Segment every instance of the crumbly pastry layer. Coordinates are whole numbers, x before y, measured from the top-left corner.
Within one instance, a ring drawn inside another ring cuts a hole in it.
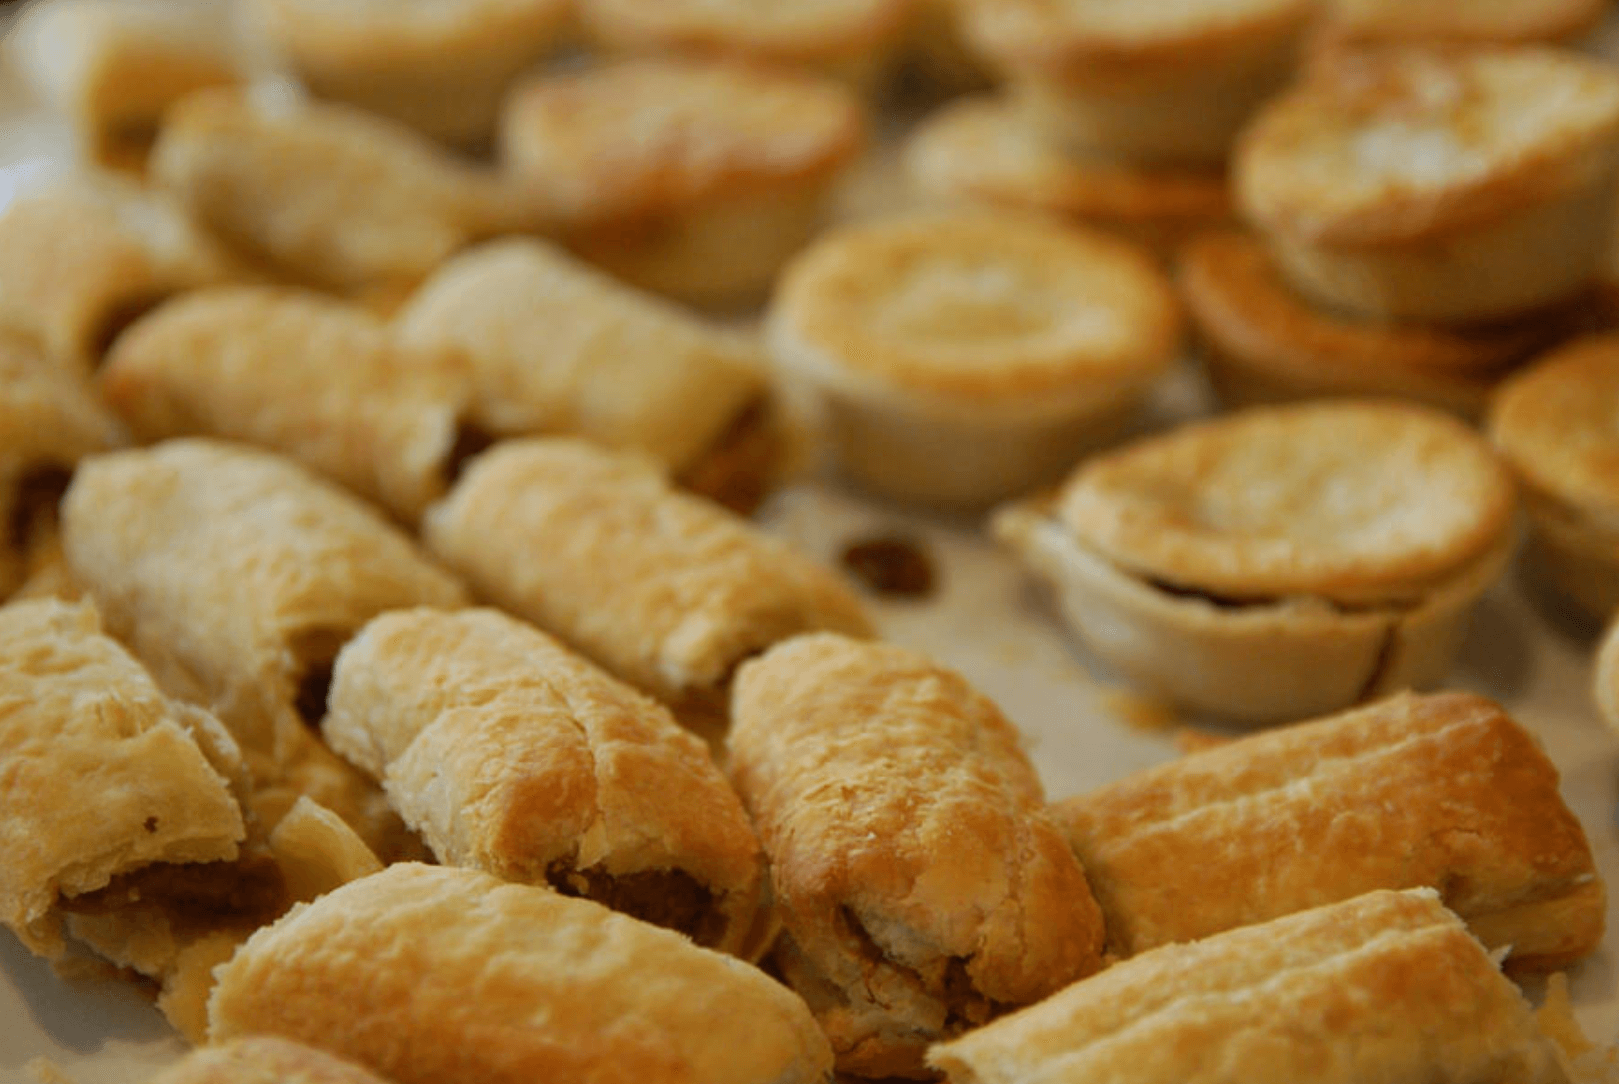
[[[428,512],[423,534],[431,551],[464,574],[481,595],[553,633],[614,673],[680,709],[698,707],[723,713],[725,688],[739,662],[784,638],[815,629],[865,634],[871,631],[858,598],[836,575],[710,502],[678,492],[652,464],[639,456],[612,453],[578,440],[555,438],[507,441],[475,460],[447,498]]]
[[[729,744],[732,777],[756,821],[769,858],[785,939],[777,959],[789,983],[805,996],[834,1045],[840,1070],[873,1077],[926,1075],[921,1058],[928,1043],[982,1024],[1010,1008],[1034,1002],[1098,968],[1103,923],[1081,870],[1043,809],[1042,790],[1015,731],[995,706],[957,675],[908,650],[821,634],[789,640],[743,666],[737,679]]]
[[[1450,41],[1471,43],[1544,42],[1567,41],[1594,28],[1609,8],[1607,0],[1331,0],[1325,33],[1336,43],[1361,43],[1406,40]]]
[[[556,46],[568,19],[568,0],[471,0],[398,4],[380,0],[258,0],[251,8],[263,32],[317,96],[348,102],[453,143],[477,143],[494,132],[502,97],[513,79]]]
[[[446,491],[457,467],[457,450],[474,437],[471,375],[460,357],[446,350],[414,349],[398,343],[387,324],[359,308],[310,292],[285,288],[228,287],[192,292],[138,321],[117,343],[99,377],[101,391],[143,442],[176,436],[207,435],[246,441],[279,450],[410,521]]]
[[[682,729],[665,707],[617,681],[536,629],[494,611],[408,610],[384,615],[371,622],[339,655],[323,733],[331,746],[384,785],[394,805],[445,863],[481,868],[505,879],[548,885],[680,931],[701,944],[741,955],[764,950],[753,936],[765,897],[759,843],[738,800],[699,739]]]
[[[503,240],[478,247],[449,262],[422,287],[395,320],[401,341],[418,348],[460,350],[473,368],[479,422],[495,434],[569,433],[610,446],[639,449],[678,472],[694,466],[741,414],[765,394],[764,376],[749,345],[663,302],[625,287],[551,246],[532,240]]]
[[[354,1063],[297,1042],[272,1036],[250,1036],[196,1049],[151,1080],[148,1084],[389,1084],[385,1079]]]
[[[1561,969],[1595,949],[1603,936],[1605,894],[1584,831],[1559,794],[1558,773],[1532,736],[1489,701],[1467,694],[1400,695],[1367,707],[1231,742],[1131,776],[1054,806],[1106,915],[1110,951],[1125,957],[1168,943],[1189,941],[1377,890],[1432,887],[1488,947],[1509,953],[1509,967],[1532,970]]]
[[[832,1054],[801,999],[746,963],[695,946],[683,937],[545,889],[508,884],[481,872],[404,863],[338,889],[257,934],[223,969],[210,1005],[213,1041],[263,1033],[299,1040],[362,1064],[402,1084],[446,1084],[473,1079],[494,1084],[563,1078],[622,1084],[654,1079],[672,1084],[821,1084],[830,1077]]]
[[[1537,1029],[1528,1003],[1431,890],[1397,893],[1384,891],[1188,944],[1166,946],[1123,963],[1032,1008],[931,1051],[930,1060],[952,1084],[1052,1084],[1079,1079],[1126,1079],[1144,1084],[1213,1084],[1313,1080],[1328,1084],[1353,1084],[1371,1079],[1406,1084],[1442,1079],[1460,1084],[1488,1084],[1504,1080],[1561,1084],[1567,1080],[1551,1043]]]
[[[311,701],[324,701],[323,673],[346,640],[377,612],[409,605],[459,606],[466,596],[454,578],[428,561],[405,535],[372,509],[285,459],[212,440],[183,439],[146,449],[109,454],[82,464],[62,504],[63,544],[72,570],[101,608],[110,629],[130,643],[166,691],[212,706],[246,749],[287,768],[308,736],[301,715],[312,713]]]
[[[1095,458],[1080,467],[1062,488],[1054,515],[1078,541],[1124,569],[1179,589],[1240,601],[1306,594],[1349,606],[1409,601],[1499,545],[1510,529],[1516,499],[1510,475],[1485,442],[1459,422],[1426,408],[1384,401],[1351,401],[1252,410],[1189,425]]]
[[[242,267],[196,225],[173,198],[110,175],[80,174],[56,181],[43,190],[22,195],[0,215],[0,324],[33,338],[61,365],[87,372],[99,363],[107,347],[130,320],[171,294],[242,277]]]
[[[157,863],[203,863],[235,858],[245,831],[242,814],[228,784],[199,745],[196,733],[213,730],[205,739],[228,741],[217,734],[218,723],[201,710],[166,698],[136,660],[102,631],[93,606],[39,599],[0,608],[0,751],[5,763],[5,787],[0,789],[0,845],[7,856],[0,877],[0,919],[34,952],[55,956],[64,952],[62,899],[102,890],[115,878]]]
[[[506,183],[446,153],[402,125],[338,103],[274,104],[231,91],[206,91],[190,96],[169,112],[151,161],[152,175],[199,220],[231,244],[293,279],[347,292],[419,281],[453,252],[484,234],[534,224],[534,210]]]

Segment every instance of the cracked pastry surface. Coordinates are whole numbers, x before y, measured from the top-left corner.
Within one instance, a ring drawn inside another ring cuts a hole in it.
[[[407,823],[420,830],[440,860],[586,897],[690,936],[698,943],[742,955],[764,949],[748,942],[765,899],[760,847],[741,805],[699,739],[681,728],[665,707],[613,679],[542,632],[495,611],[406,610],[383,615],[367,625],[338,658],[323,734],[333,748],[382,784]]]
[[[794,638],[742,666],[736,685],[729,745],[732,777],[753,816],[768,856],[785,932],[777,960],[789,982],[806,997],[838,1054],[839,1070],[872,1077],[926,1075],[920,1063],[925,1046],[1052,993],[1098,968],[1103,922],[1080,869],[1044,809],[1040,785],[1011,724],[961,677],[906,649],[820,634]]]
[[[257,1032],[299,1040],[360,1063],[403,1084],[446,1084],[471,1078],[496,1084],[572,1078],[618,1084],[655,1079],[673,1084],[824,1084],[833,1063],[826,1041],[798,997],[744,962],[696,946],[682,936],[541,888],[509,884],[477,871],[403,863],[337,889],[254,936],[223,970],[210,1006],[211,1038],[217,1042]]]
[[[1371,1079],[1410,1084],[1441,1078],[1461,1084],[1484,1084],[1504,1080],[1558,1084],[1567,1080],[1550,1043],[1535,1025],[1530,1005],[1431,890],[1380,892],[1188,944],[1166,946],[1123,963],[1038,1005],[931,1051],[930,1060],[951,1084],[1051,1084],[1078,1079],[1127,1079],[1145,1084],[1223,1084],[1236,1081],[1283,1082],[1307,1078],[1327,1084],[1350,1084]]]
[[[1365,708],[1244,738],[1141,772],[1053,806],[1106,914],[1110,950],[1125,957],[1163,944],[1188,941],[1377,890],[1433,887],[1489,949],[1510,952],[1509,966],[1519,970],[1553,970],[1568,966],[1601,943],[1606,895],[1582,827],[1559,795],[1558,773],[1532,736],[1489,700],[1466,694],[1400,695]]]
[[[178,1062],[150,1080],[147,1084],[388,1084],[383,1078],[356,1064],[302,1044],[273,1036],[251,1036],[194,1049]]]

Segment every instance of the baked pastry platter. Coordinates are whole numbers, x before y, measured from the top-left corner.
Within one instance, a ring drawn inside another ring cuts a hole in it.
[[[0,111],[0,382],[27,390],[26,436],[67,488],[53,503],[1,473],[0,600],[1,705],[0,739],[33,749],[45,733],[106,775],[103,824],[49,812],[63,786],[0,762],[0,862],[27,872],[1,892],[0,1080],[130,1084],[180,1064],[197,1036],[280,1035],[364,1063],[408,1058],[423,1081],[532,1078],[738,1083],[946,1078],[963,1084],[1195,1078],[1198,1036],[1270,1035],[1221,1055],[1280,1079],[1619,1080],[1619,814],[1619,626],[1598,649],[1619,578],[1619,440],[1591,452],[1619,408],[1589,401],[1619,389],[1619,339],[1594,340],[1502,398],[1504,371],[1606,322],[1619,286],[1587,287],[1612,222],[1619,102],[1619,20],[1584,0],[1405,4],[1342,0],[1340,22],[1314,25],[1308,0],[1111,4],[958,1],[980,61],[945,31],[956,0],[771,4],[580,0],[581,26],[564,26],[561,2],[417,6],[400,22],[373,4],[243,0],[262,33],[233,63],[284,66],[245,93],[211,60],[209,32],[110,0],[41,0],[66,14],[8,39]],[[227,1080],[232,1057],[299,1080],[373,1082],[368,1073],[280,1039],[220,1049],[182,1080]],[[130,722],[71,706],[111,690],[146,732],[192,825],[141,820]],[[101,102],[75,91],[148,47],[160,72]],[[504,1070],[444,1043],[475,1028],[516,1037]],[[1525,53],[1411,53],[1407,38],[1448,32]],[[141,878],[148,863],[260,875],[238,893],[207,877]],[[1438,113],[1473,135],[1466,161],[1429,153]],[[84,855],[53,858],[21,794]],[[903,46],[919,51],[902,93],[874,89]],[[87,156],[149,179],[87,182],[70,164]],[[48,236],[103,214],[119,244]],[[1544,254],[1540,279],[1515,274],[1513,249]],[[690,1031],[666,1074],[660,1026]],[[645,1059],[606,1072],[592,1043]],[[477,995],[429,980],[435,968],[480,982]],[[537,1002],[565,1053],[538,1050]],[[1339,1058],[1334,1037],[1389,1033]],[[287,94],[290,69],[322,97]]]

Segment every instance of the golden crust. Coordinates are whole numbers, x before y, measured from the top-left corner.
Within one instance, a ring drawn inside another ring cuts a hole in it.
[[[1467,42],[1563,42],[1591,30],[1609,10],[1607,0],[1332,0],[1324,31],[1334,44],[1416,39]]]
[[[687,211],[747,194],[778,192],[828,180],[859,153],[864,143],[864,120],[858,100],[840,86],[791,73],[733,64],[664,58],[626,61],[571,75],[543,76],[514,89],[503,108],[502,157],[537,189],[566,229]]]
[[[1012,103],[997,97],[975,97],[946,105],[923,120],[905,146],[905,165],[914,182],[929,196],[953,202],[963,200],[1058,214],[1124,231],[1150,243],[1172,242],[1185,232],[1230,219],[1231,203],[1223,171],[1165,167],[1142,167],[1113,161],[1085,159],[1063,154],[1043,140]]]
[[[1257,409],[1186,426],[1096,457],[1081,466],[1063,487],[1055,515],[1083,543],[1125,570],[1181,588],[1241,601],[1307,594],[1349,605],[1409,600],[1497,546],[1511,530],[1516,498],[1510,474],[1482,440],[1458,421],[1430,409],[1388,401],[1345,401]]]
[[[700,740],[682,729],[664,706],[618,682],[537,630],[489,609],[449,613],[411,609],[374,619],[339,655],[323,734],[333,748],[383,783],[395,806],[424,837],[442,862],[486,870],[508,880],[551,885],[570,895],[585,895],[657,924],[680,929],[699,943],[738,954],[764,946],[746,944],[764,898],[760,847],[739,801]],[[696,887],[696,900],[658,898],[658,878],[666,880]],[[637,880],[653,886],[637,893]]]
[[[1619,535],[1619,409],[1619,335],[1588,337],[1554,351],[1502,385],[1492,404],[1489,428],[1496,445],[1531,489],[1571,508],[1578,515]]]
[[[840,1069],[869,1076],[918,1075],[927,1043],[983,1023],[992,1015],[1046,996],[1098,968],[1103,922],[1080,869],[1044,811],[1041,787],[1010,722],[959,676],[908,650],[817,634],[787,641],[743,666],[737,679],[729,744],[732,776],[757,824],[766,849],[788,946],[782,960],[788,978],[809,1000],[838,1055]]]
[[[174,1065],[150,1080],[147,1084],[388,1084],[383,1078],[360,1066],[303,1044],[272,1036],[252,1036],[194,1050]]]
[[[223,970],[209,1009],[214,1042],[259,1032],[304,1041],[408,1084],[447,1084],[475,1079],[489,1084],[575,1079],[611,1084],[656,1080],[670,1084],[821,1084],[831,1069],[831,1053],[801,1001],[761,972],[732,958],[699,948],[683,937],[543,889],[504,883],[482,872],[403,863],[334,891],[254,936]]]
[[[812,64],[877,51],[902,30],[910,8],[900,0],[586,0],[581,0],[579,12],[592,33],[614,48],[645,52],[684,52],[765,61]]]
[[[300,688],[334,658],[342,643],[370,618],[383,610],[412,605],[459,606],[466,598],[455,579],[429,562],[402,533],[358,501],[279,457],[220,442],[188,439],[97,458],[82,465],[62,504],[64,548],[72,570],[99,604],[110,628],[132,645],[167,691],[211,706],[247,749],[286,764],[307,732],[299,711]]]
[[[506,240],[483,245],[452,260],[427,282],[395,320],[401,341],[417,348],[460,351],[473,366],[479,422],[497,434],[564,433],[580,435],[610,446],[641,449],[676,471],[691,466],[764,391],[764,378],[749,346],[661,301],[627,288],[551,246],[532,240]]]
[[[650,463],[636,456],[610,453],[581,441],[560,438],[507,441],[475,460],[446,499],[428,512],[423,533],[430,550],[461,571],[482,595],[559,637],[611,671],[679,709],[694,699],[714,707],[735,667],[746,658],[796,633],[825,629],[864,635],[871,630],[857,596],[835,575],[714,504],[676,491]]]
[[[287,454],[411,521],[447,489],[462,423],[471,410],[471,379],[461,358],[449,352],[411,349],[396,342],[386,324],[358,308],[296,289],[237,287],[192,292],[137,322],[117,343],[99,377],[102,392],[143,442],[184,435],[209,435],[252,442]]]
[[[0,871],[0,919],[34,952],[55,956],[64,950],[59,900],[104,888],[116,877],[155,863],[207,862],[234,858],[245,832],[242,814],[226,782],[201,750],[193,733],[207,725],[200,710],[168,700],[138,663],[102,630],[92,606],[43,600],[0,607],[0,754],[5,764],[5,785],[0,790],[0,847],[7,857]]]
[[[1170,283],[1143,250],[1098,232],[1054,226],[1049,220],[1005,212],[982,211],[918,217],[845,228],[824,237],[790,264],[780,280],[768,320],[776,359],[795,369],[814,367],[816,378],[881,397],[897,396],[969,407],[977,414],[1005,411],[1039,415],[1094,396],[1098,385],[1143,384],[1165,368],[1179,346],[1180,321]]]
[[[1603,933],[1605,894],[1581,825],[1560,797],[1556,770],[1533,738],[1496,705],[1475,695],[1401,695],[1367,707],[1246,738],[1143,772],[1058,804],[1054,810],[1084,866],[1106,915],[1110,950],[1125,957],[1167,943],[1192,940],[1380,889],[1432,887],[1488,947],[1510,952],[1512,966],[1544,970],[1565,966],[1598,947]]]
[[[1234,165],[1234,180],[1243,212],[1263,230],[1321,243],[1357,247],[1390,246],[1443,237],[1605,180],[1619,159],[1619,77],[1606,64],[1545,48],[1453,49],[1390,47],[1343,54],[1318,66],[1300,86],[1269,104],[1244,135]]]
[[[1565,1079],[1551,1044],[1535,1026],[1530,1005],[1430,890],[1380,892],[1188,944],[1166,946],[1123,963],[1045,1002],[931,1052],[930,1060],[954,1084],[1052,1084],[1079,1079],[1126,1079],[1144,1084],[1222,1084],[1230,1081],[1350,1084],[1371,1079],[1408,1084],[1437,1079],[1478,1084],[1488,1081],[1561,1084]]]

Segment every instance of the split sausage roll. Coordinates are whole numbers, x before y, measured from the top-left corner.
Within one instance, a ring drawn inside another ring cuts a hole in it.
[[[1107,917],[1109,949],[1120,956],[1257,922],[1381,888],[1433,887],[1486,945],[1510,953],[1508,965],[1523,971],[1562,968],[1597,948],[1604,930],[1605,894],[1585,833],[1559,794],[1557,771],[1532,737],[1489,700],[1466,694],[1402,695],[1368,707],[1232,742],[1134,775],[1054,807]]]
[[[19,588],[42,561],[50,559],[55,547],[56,506],[76,464],[82,457],[120,445],[123,431],[83,381],[48,362],[32,345],[0,332],[0,601]]]
[[[504,442],[473,461],[447,499],[429,511],[423,526],[429,549],[463,574],[483,596],[553,633],[621,678],[657,696],[698,728],[724,717],[728,684],[738,664],[776,642],[805,631],[830,630],[865,636],[871,630],[858,599],[836,574],[797,553],[711,502],[676,491],[653,465],[639,456],[609,452],[575,439],[553,438]]]
[[[444,863],[480,868],[508,880],[547,884],[687,934],[700,944],[740,954],[766,947],[748,942],[764,900],[760,847],[740,803],[699,739],[684,731],[664,707],[612,678],[539,631],[495,611],[409,610],[375,618],[339,655],[323,733],[331,747],[383,784],[393,804]]]
[[[49,187],[21,197],[0,214],[0,323],[36,339],[51,358],[66,367],[90,372],[125,326],[166,297],[196,287],[242,277],[241,265],[198,227],[172,198],[117,178],[84,175],[55,181]]]
[[[1431,890],[1383,891],[1189,944],[1168,945],[1123,963],[1054,997],[930,1052],[929,1059],[950,1084],[1054,1084],[1079,1080],[1128,1080],[1136,1084],[1284,1084],[1305,1079],[1323,1084],[1421,1084],[1441,1080],[1454,1084],[1567,1084],[1556,1050],[1536,1025],[1530,1005]]]
[[[210,1005],[211,1035],[216,1043],[251,1034],[276,1035],[310,1044],[407,1084],[522,1084],[550,1080],[586,1080],[600,1084],[819,1084],[830,1081],[832,1052],[800,999],[758,970],[733,958],[695,946],[683,936],[545,889],[506,883],[480,871],[402,863],[338,889],[256,934],[224,968]]]
[[[194,1050],[174,1065],[150,1080],[147,1084],[389,1084],[383,1078],[358,1065],[296,1042],[271,1036],[252,1036]]]
[[[231,90],[209,90],[192,95],[169,111],[150,164],[153,177],[221,238],[287,277],[333,290],[396,289],[417,282],[445,258],[478,235],[515,224],[523,213],[514,201],[501,201],[502,184],[396,123],[338,104],[271,105]]]
[[[63,501],[63,543],[70,567],[99,605],[111,630],[133,646],[166,690],[212,707],[248,752],[290,771],[312,756],[306,724],[323,716],[331,665],[343,644],[372,617],[385,610],[417,605],[457,607],[466,601],[460,584],[425,558],[405,535],[364,504],[280,457],[223,442],[189,439],[99,457],[82,465]]]
[[[408,303],[396,319],[403,341],[424,349],[458,349],[473,365],[480,422],[495,435],[564,433],[649,454],[691,486],[728,504],[727,495],[759,494],[779,464],[762,363],[752,347],[664,302],[622,285],[553,246],[530,240],[503,240],[463,253],[441,268]]]
[[[229,287],[190,293],[138,322],[117,344],[100,376],[103,393],[142,441],[185,435],[210,435],[242,440],[281,451],[411,522],[446,490],[460,458],[485,443],[470,421],[471,382],[459,357],[448,352],[407,348],[396,341],[385,323],[363,309],[301,290],[263,287]]]
[[[8,41],[10,57],[34,90],[71,128],[81,156],[88,162],[115,169],[140,170],[160,127],[165,108],[199,88],[237,83],[241,77],[229,20],[221,6],[185,0],[48,0],[28,6]]]
[[[837,1051],[839,1070],[865,1076],[927,1076],[921,1060],[927,1044],[983,1024],[1010,1008],[1031,1003],[1098,969],[1103,919],[1081,869],[1043,805],[1042,790],[1014,729],[994,705],[955,674],[908,650],[822,634],[791,639],[743,666],[736,683],[730,739],[731,773],[764,843],[784,930],[776,958],[787,981],[806,998]]]

